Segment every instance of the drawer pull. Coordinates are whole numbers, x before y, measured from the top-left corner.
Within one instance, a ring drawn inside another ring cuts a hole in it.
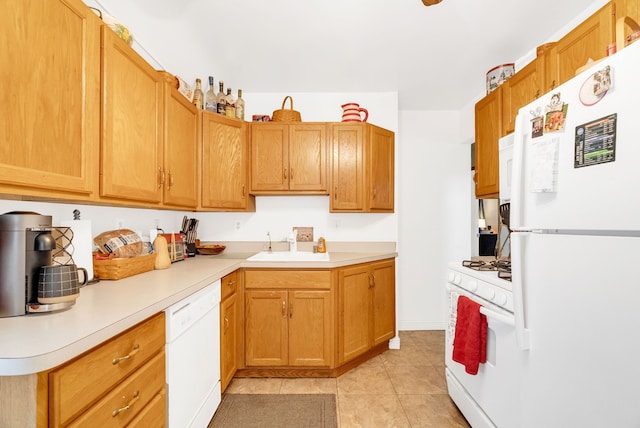
[[[135,391],[132,398],[127,405],[118,409],[114,410],[112,413],[112,417],[115,417],[122,412],[130,409],[140,397],[140,391],[138,390],[136,391]]]
[[[140,348],[139,344],[135,344],[133,347],[132,351],[127,355],[123,357],[117,357],[112,360],[112,364],[115,365],[124,360],[127,360],[133,357],[134,355],[138,353]]]
[[[232,280],[233,281],[229,281],[227,284],[227,286],[231,287],[235,285],[236,283],[236,282]]]

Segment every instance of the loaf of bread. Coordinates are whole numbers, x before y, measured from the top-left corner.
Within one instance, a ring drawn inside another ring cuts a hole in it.
[[[102,254],[113,254],[118,258],[126,258],[135,257],[141,255],[143,250],[143,244],[140,236],[133,231],[128,229],[119,229],[117,230],[107,231],[100,234],[94,238],[94,243]]]

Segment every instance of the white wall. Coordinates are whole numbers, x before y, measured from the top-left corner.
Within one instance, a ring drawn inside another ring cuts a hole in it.
[[[470,145],[460,143],[459,112],[402,111],[400,115],[399,132],[400,145],[397,166],[400,193],[398,203],[398,210],[400,214],[398,249],[400,255],[398,259],[398,330],[404,330],[444,328],[446,301],[444,290],[447,263],[469,257],[469,219],[470,205],[473,200],[469,185]]]

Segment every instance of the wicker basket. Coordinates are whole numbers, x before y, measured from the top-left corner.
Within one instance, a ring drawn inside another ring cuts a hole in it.
[[[116,280],[128,277],[153,270],[155,265],[156,253],[147,255],[129,258],[119,258],[100,260],[93,258],[93,264],[94,276],[102,280]]]
[[[301,114],[297,111],[293,110],[293,101],[291,96],[286,96],[283,101],[282,105],[282,109],[273,111],[272,117],[272,121],[277,122],[285,122],[289,121],[294,122],[301,122]],[[290,109],[285,109],[285,104],[288,98],[290,101]]]

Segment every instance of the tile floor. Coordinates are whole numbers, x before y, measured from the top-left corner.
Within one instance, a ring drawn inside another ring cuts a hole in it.
[[[470,427],[447,393],[444,369],[444,331],[400,331],[401,349],[387,351],[337,378],[321,379],[296,378],[292,379],[270,378],[251,379],[247,378],[235,378],[227,389],[226,394],[241,393],[261,393],[284,394],[307,393],[336,393],[339,428],[361,427],[366,428],[411,427],[440,428],[459,427],[466,428]]]

